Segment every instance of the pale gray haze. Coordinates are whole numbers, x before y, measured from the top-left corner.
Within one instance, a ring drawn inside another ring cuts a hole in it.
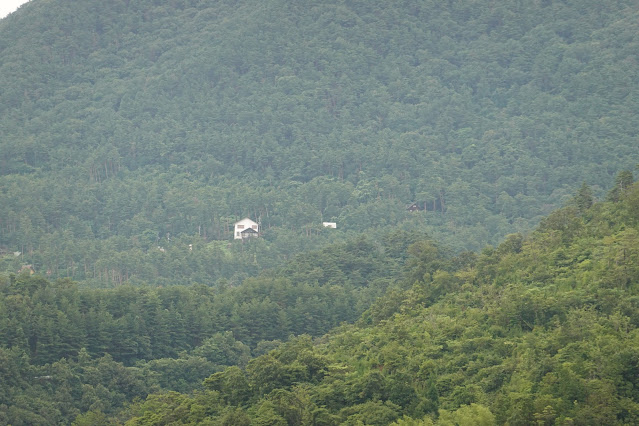
[[[29,0],[0,0],[0,19],[5,17],[12,12],[13,12],[22,4],[27,2]]]

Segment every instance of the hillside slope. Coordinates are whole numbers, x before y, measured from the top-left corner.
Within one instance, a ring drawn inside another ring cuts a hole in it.
[[[637,424],[639,417],[639,183],[620,192],[620,201],[596,204],[588,209],[587,197],[575,197],[575,203],[548,216],[529,238],[511,234],[497,249],[488,248],[476,257],[449,263],[434,258],[431,244],[417,244],[411,248],[415,260],[410,265],[414,282],[412,288],[388,294],[367,311],[357,325],[344,326],[313,342],[308,338],[298,338],[265,355],[250,361],[244,370],[235,367],[213,374],[203,382],[208,390],[188,396],[174,393],[152,395],[123,413],[130,425],[153,424],[175,421],[185,424],[325,424],[406,425],[495,424],[594,425]]]
[[[116,285],[129,280],[163,284],[179,282],[214,282],[221,277],[240,277],[282,262],[292,254],[357,234],[394,226],[426,231],[458,251],[496,244],[507,234],[530,229],[544,216],[561,205],[585,180],[600,198],[618,172],[638,164],[638,6],[636,0],[567,3],[553,2],[399,2],[374,4],[364,1],[343,2],[227,1],[157,1],[35,0],[0,22],[0,249],[7,253],[22,252],[16,269],[26,263],[53,277],[69,277],[97,285]],[[229,224],[247,215],[263,224],[265,243],[248,254],[236,244],[228,251],[211,240],[230,241]],[[338,233],[321,232],[321,220],[338,221]],[[195,263],[186,259],[188,244],[198,246]],[[405,205],[415,202],[424,210],[409,214]]]

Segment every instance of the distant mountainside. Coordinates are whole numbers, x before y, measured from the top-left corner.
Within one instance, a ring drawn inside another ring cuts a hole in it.
[[[639,5],[636,0],[563,2],[547,1],[399,2],[246,0],[206,2],[185,0],[161,1],[34,0],[0,22],[0,252],[0,269],[16,272],[24,263],[53,278],[66,276],[94,285],[115,285],[126,281],[159,284],[199,282],[212,284],[222,277],[238,282],[299,252],[366,233],[371,236],[395,226],[411,232],[427,232],[457,251],[498,244],[507,233],[530,230],[541,218],[564,203],[586,181],[599,199],[621,169],[632,170],[639,161],[639,65]],[[231,223],[247,216],[261,223],[263,236],[249,244],[231,243]],[[337,223],[337,229],[321,229],[325,220]]]

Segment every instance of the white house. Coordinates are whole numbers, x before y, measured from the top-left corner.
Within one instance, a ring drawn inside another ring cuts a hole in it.
[[[336,229],[337,227],[336,223],[334,222],[323,222],[323,226],[327,228],[332,228]]]
[[[246,218],[239,221],[234,224],[234,239],[241,239],[254,237],[258,237],[259,233],[259,225],[255,222],[248,218]]]

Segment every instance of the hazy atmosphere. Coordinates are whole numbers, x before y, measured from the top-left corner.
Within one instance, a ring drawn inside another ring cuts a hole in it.
[[[0,18],[4,18],[6,16],[10,13],[14,12],[19,6],[27,2],[28,1],[22,0],[3,0],[0,4]]]
[[[0,424],[147,425],[163,424],[304,425],[639,424],[639,55],[638,1],[435,1],[139,0],[33,0],[0,24],[0,384]],[[17,8],[4,1],[0,13]]]

